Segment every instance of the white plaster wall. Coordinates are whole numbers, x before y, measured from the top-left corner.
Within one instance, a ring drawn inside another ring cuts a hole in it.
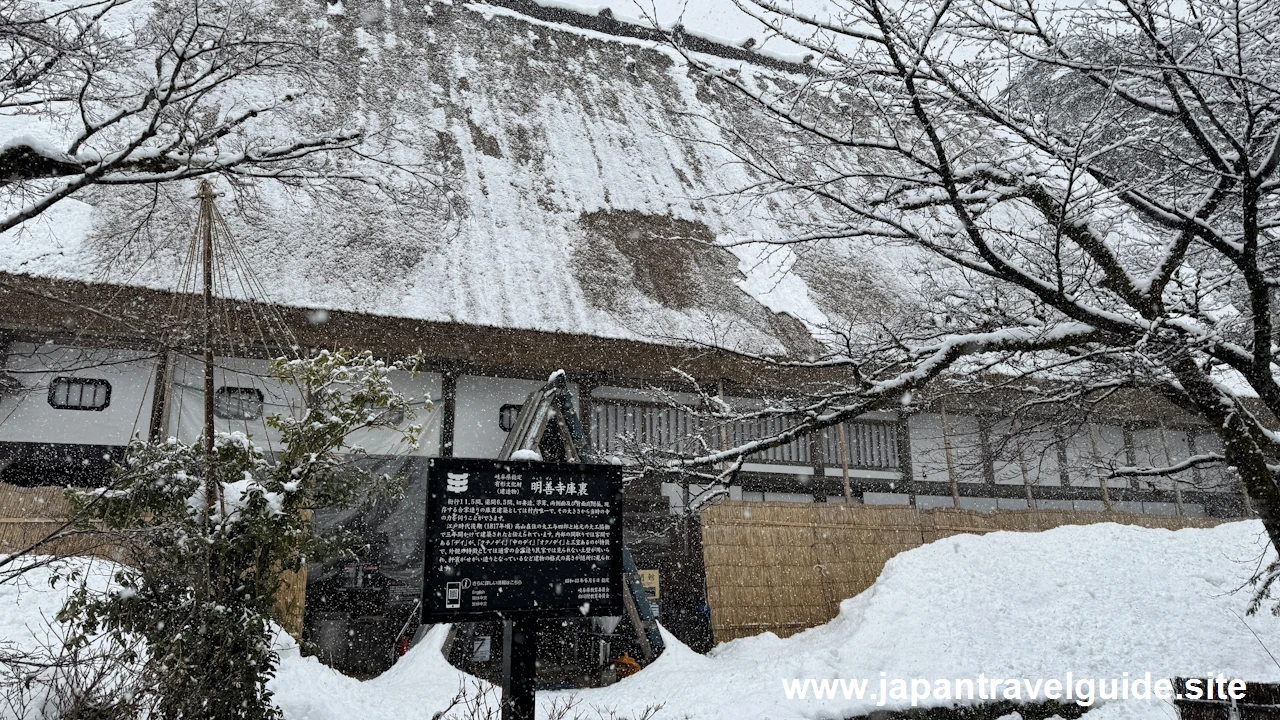
[[[910,443],[915,480],[925,482],[949,482],[954,471],[956,482],[983,482],[978,420],[970,416],[948,414],[944,425],[942,416],[937,414],[919,414],[911,417],[909,421]],[[950,463],[945,451],[950,443]]]
[[[531,380],[464,375],[458,378],[456,386],[457,390],[454,435],[454,456],[468,458],[496,458],[508,433],[499,426],[499,413],[502,406],[508,404],[523,405],[529,393],[546,385],[544,380]],[[578,388],[571,383],[570,388],[577,406]]]
[[[278,449],[280,441],[279,433],[267,426],[266,417],[276,414],[297,416],[302,409],[301,392],[294,386],[283,383],[271,375],[269,360],[217,357],[215,361],[214,386],[255,387],[264,394],[264,417],[256,420],[234,420],[215,417],[215,430],[219,432],[239,431],[249,436],[264,449],[270,451]],[[423,425],[419,449],[411,453],[406,444],[400,443],[400,434],[390,430],[362,431],[351,435],[350,443],[374,455],[408,454],[438,455],[440,450],[441,376],[435,373],[421,373],[415,378],[411,372],[391,372],[392,387],[406,396],[415,407],[416,417],[405,422]],[[196,443],[203,429],[203,365],[200,359],[183,356],[176,360],[170,402],[170,420],[169,435],[188,443]],[[424,405],[428,399],[435,405],[429,409]]]
[[[1137,430],[1132,433],[1135,466],[1166,467],[1184,461],[1190,456],[1187,433],[1181,430],[1158,428]],[[1169,477],[1157,477],[1139,479],[1139,487],[1154,487],[1160,489],[1173,489],[1176,484],[1183,488],[1190,488],[1193,475],[1192,471],[1185,471]]]
[[[80,444],[125,445],[135,435],[145,437],[150,423],[153,383],[158,362],[153,352],[99,348],[80,348],[48,344],[14,343],[9,346],[4,366],[21,385],[21,390],[0,396],[0,441]],[[49,385],[55,378],[64,376],[103,379],[111,384],[110,405],[103,410],[54,409],[48,402]]]
[[[991,445],[994,456],[992,460],[996,484],[1022,485],[1028,483],[1035,485],[1061,486],[1061,475],[1056,438],[1051,432],[1041,428],[1017,427],[1005,418],[996,422],[991,429]]]
[[[439,456],[441,441],[441,419],[443,414],[442,395],[442,376],[435,373],[419,373],[416,377],[409,371],[397,371],[389,374],[393,387],[409,401],[414,412],[413,419],[407,418],[400,428],[413,424],[422,426],[418,450],[410,452],[408,445],[402,442],[400,433],[387,429],[361,431],[352,435],[349,440],[352,445],[363,447],[366,452],[375,455],[395,455],[408,454],[422,456]]]
[[[269,360],[216,357],[214,371],[214,389],[226,386],[257,388],[263,392],[264,400],[263,417],[256,420],[234,420],[214,417],[215,432],[242,432],[266,451],[279,450],[280,435],[266,425],[266,417],[276,414],[297,416],[302,410],[301,394],[296,387],[286,386],[270,374]],[[175,360],[169,404],[169,420],[168,435],[186,443],[196,443],[203,431],[203,359],[179,355]]]
[[[1096,424],[1084,428],[1066,441],[1066,451],[1068,476],[1072,485],[1099,487],[1109,472],[1110,465],[1127,465],[1124,432],[1122,427],[1115,425]],[[1129,479],[1121,477],[1106,480],[1108,487],[1129,487]]]

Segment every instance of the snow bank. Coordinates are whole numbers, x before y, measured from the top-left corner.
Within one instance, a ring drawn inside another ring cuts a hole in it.
[[[628,718],[650,705],[663,704],[659,718],[844,718],[876,710],[873,699],[787,700],[782,681],[799,678],[867,678],[877,686],[882,672],[889,678],[1063,677],[1070,671],[1075,677],[1200,676],[1211,672],[1258,681],[1278,681],[1280,670],[1262,645],[1280,645],[1280,617],[1243,615],[1249,599],[1248,577],[1270,555],[1260,523],[1253,521],[1172,532],[1111,524],[1065,527],[1037,534],[1003,533],[948,538],[899,555],[888,564],[874,587],[842,604],[839,616],[828,624],[783,640],[769,633],[724,644],[703,657],[664,634],[669,650],[646,670],[609,688],[577,692],[578,707],[590,717],[593,706]],[[447,630],[437,626],[402,661],[374,681],[356,681],[299,655],[297,647],[285,639],[279,672],[271,687],[288,720],[386,719],[429,716],[445,707],[460,687],[478,682],[448,665],[440,652]],[[62,596],[36,579],[20,598],[0,585],[4,639],[17,640],[28,625],[39,625],[38,610],[55,610]],[[1173,708],[1160,701],[1103,702],[1087,715],[1092,720],[1173,718]],[[570,692],[539,693],[541,711],[571,697]]]
[[[842,604],[840,615],[830,623],[784,640],[770,633],[724,644],[707,656],[698,655],[667,634],[668,651],[648,669],[611,687],[576,693],[583,706],[616,709],[620,716],[634,715],[648,705],[665,704],[661,717],[720,718],[843,718],[877,709],[871,700],[787,700],[781,682],[793,678],[887,678],[1036,677],[1151,675],[1157,678],[1218,672],[1253,680],[1280,680],[1280,671],[1247,627],[1268,643],[1280,635],[1280,619],[1271,616],[1243,617],[1250,593],[1242,587],[1264,554],[1266,544],[1259,522],[1240,522],[1205,530],[1164,531],[1111,524],[1065,527],[1037,534],[1000,533],[949,538],[902,554],[890,562],[874,587]],[[438,628],[399,664],[376,680],[360,684],[327,670],[311,659],[286,658],[274,689],[290,720],[336,720],[360,712],[365,718],[391,718],[440,709],[465,678],[440,657],[443,632]],[[1172,708],[1160,701],[1105,702],[1089,714],[1090,718],[1168,718]],[[540,693],[540,708],[567,699],[567,693]]]
[[[66,583],[58,581],[58,577],[65,577],[73,570],[79,570],[92,591],[104,591],[109,587],[115,564],[108,561],[88,558],[75,558],[28,570],[16,579],[0,583],[0,643],[12,643],[23,650],[33,650],[51,644],[57,637],[54,626],[56,614],[60,611],[70,589]],[[32,558],[32,563],[40,562],[42,558]],[[5,567],[7,572],[15,567]]]
[[[1037,534],[999,533],[948,538],[895,557],[872,588],[842,604],[839,616],[830,623],[784,640],[769,633],[720,645],[708,658],[679,648],[646,671],[611,688],[582,694],[587,701],[631,710],[661,696],[679,714],[712,719],[731,707],[742,718],[840,718],[875,710],[870,700],[786,700],[781,681],[796,678],[887,678],[1040,677],[1118,677],[1151,672],[1154,678],[1217,672],[1253,680],[1276,680],[1280,670],[1248,628],[1271,644],[1280,634],[1280,617],[1243,617],[1250,593],[1245,585],[1267,548],[1260,522],[1240,522],[1205,530],[1165,531],[1110,524],[1065,527]],[[1133,701],[1089,717],[1170,717],[1171,708],[1161,702]]]

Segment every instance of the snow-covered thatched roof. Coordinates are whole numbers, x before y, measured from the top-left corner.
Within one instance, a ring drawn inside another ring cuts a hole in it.
[[[815,327],[861,313],[880,312],[891,293],[876,257],[820,245],[806,246],[801,255],[786,247],[728,244],[752,239],[785,237],[798,216],[771,200],[744,200],[732,193],[754,180],[723,146],[725,125],[751,124],[759,110],[714,92],[669,49],[651,42],[547,23],[492,6],[345,0],[342,15],[326,15],[320,6],[299,10],[340,29],[336,68],[343,81],[323,103],[323,113],[358,118],[395,157],[415,162],[443,182],[438,202],[396,203],[390,195],[355,193],[347,198],[264,186],[246,197],[223,185],[222,211],[274,302],[425,320],[664,342],[692,338],[770,353],[809,353]],[[169,185],[155,204],[138,189],[97,187],[64,201],[24,227],[1,236],[0,271],[165,289],[175,287],[194,214],[193,185]],[[779,76],[783,70],[718,58],[749,73]],[[141,233],[134,232],[140,204],[151,214]]]

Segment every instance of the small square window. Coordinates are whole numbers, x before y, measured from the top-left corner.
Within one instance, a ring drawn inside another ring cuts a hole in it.
[[[264,406],[264,395],[261,389],[250,387],[223,386],[214,391],[214,413],[218,418],[233,420],[256,420],[262,418]]]
[[[57,377],[50,386],[48,400],[51,406],[56,409],[101,411],[109,406],[111,395],[111,384],[103,379],[66,377]]]
[[[509,432],[514,428],[515,423],[523,405],[507,404],[500,407],[499,418],[499,425],[502,431]]]

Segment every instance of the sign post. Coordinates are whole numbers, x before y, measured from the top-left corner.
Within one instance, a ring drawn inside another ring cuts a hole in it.
[[[536,663],[537,659],[537,618],[522,617],[518,619],[504,621],[502,698],[501,702],[502,720],[535,720]]]
[[[502,720],[533,720],[536,673],[536,619],[543,618],[622,615],[623,610],[621,497],[621,468],[602,465],[573,465],[522,461],[434,458],[429,461],[426,525],[426,569],[423,588],[423,623],[499,620],[504,621]]]

